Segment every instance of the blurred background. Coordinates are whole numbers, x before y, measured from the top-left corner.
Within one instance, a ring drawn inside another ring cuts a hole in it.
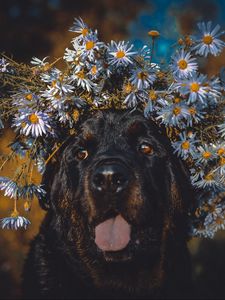
[[[148,42],[147,31],[157,29],[160,33],[160,37],[157,41],[157,47],[155,53],[154,62],[168,61],[172,50],[171,45],[175,43],[182,34],[191,34],[196,27],[196,23],[202,20],[206,21],[212,20],[215,25],[219,23],[225,30],[225,0],[176,0],[172,1],[168,0],[84,0],[80,1],[70,0],[0,0],[0,50],[9,56],[13,55],[15,60],[28,63],[34,55],[40,58],[50,56],[52,61],[63,54],[66,47],[70,47],[70,42],[74,35],[67,29],[72,25],[74,17],[82,17],[90,27],[98,29],[100,39],[108,43],[111,39],[118,40],[131,40],[137,48]],[[21,272],[30,242],[37,232],[44,213],[35,201],[28,217],[33,223],[26,232],[22,230],[15,232],[4,230],[0,230],[0,299],[13,298],[20,298],[20,290]],[[225,298],[225,236],[224,232],[219,232],[213,240],[206,240],[192,239],[189,243],[190,250],[192,255],[193,272],[198,298]],[[210,75],[219,72],[225,61],[225,50],[218,58],[211,58],[207,61],[207,65],[202,64],[201,68]],[[8,216],[12,207],[12,200],[6,198],[1,195],[0,200],[0,217]],[[0,154],[6,154],[10,151],[7,146],[14,133],[6,129],[0,143]],[[7,165],[7,171],[0,175],[10,176],[16,163]]]

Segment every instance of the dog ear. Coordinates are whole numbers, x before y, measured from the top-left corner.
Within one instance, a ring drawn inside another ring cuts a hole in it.
[[[46,193],[44,196],[39,197],[39,203],[42,209],[47,210],[49,210],[50,206],[50,194],[55,175],[59,166],[59,164],[58,160],[54,159],[55,160],[51,160],[47,165],[44,173],[42,177],[42,181],[41,184]]]
[[[63,145],[50,161],[47,163],[45,171],[42,177],[42,183],[41,181],[42,186],[46,193],[45,195],[39,198],[39,203],[42,209],[47,210],[51,208],[55,208],[54,203],[52,203],[51,199],[57,200],[58,197],[60,197],[60,193],[64,193],[63,188],[65,191],[66,186],[69,182],[66,177],[66,167],[70,166],[71,164],[70,160],[71,158],[69,154],[71,154],[73,159],[73,152],[65,155],[65,150],[70,144],[71,140],[74,140],[74,137],[70,137]]]
[[[167,191],[169,199],[169,218],[173,224],[174,228],[183,234],[187,232],[188,220],[188,214],[192,209],[195,197],[194,194],[193,189],[190,182],[189,175],[184,165],[181,161],[172,158],[172,160],[169,160],[167,164],[167,171],[168,175],[167,184]]]

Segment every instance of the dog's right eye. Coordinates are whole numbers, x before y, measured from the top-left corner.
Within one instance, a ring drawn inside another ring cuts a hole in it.
[[[80,160],[85,160],[88,156],[88,151],[85,149],[79,149],[76,154],[76,157]]]
[[[153,154],[153,148],[150,144],[146,143],[142,143],[139,147],[139,151],[146,155],[150,155]]]

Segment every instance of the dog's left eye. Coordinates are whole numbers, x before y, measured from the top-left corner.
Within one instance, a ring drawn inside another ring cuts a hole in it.
[[[85,149],[79,149],[76,154],[76,157],[80,160],[85,160],[88,156],[88,151]]]
[[[153,154],[153,148],[150,144],[146,143],[142,143],[141,145],[140,143],[139,150],[139,151],[146,155],[150,155]]]

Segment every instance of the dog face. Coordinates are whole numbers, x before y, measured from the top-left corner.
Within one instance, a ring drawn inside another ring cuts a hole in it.
[[[47,191],[48,198],[41,204],[48,208],[53,216],[54,229],[57,233],[60,241],[66,245],[67,252],[72,258],[74,253],[78,254],[87,261],[107,265],[123,262],[130,263],[148,259],[153,265],[160,260],[163,245],[169,235],[184,240],[186,236],[187,226],[187,213],[188,203],[191,199],[189,185],[184,169],[179,161],[173,154],[167,138],[152,121],[145,119],[139,111],[134,113],[105,111],[98,112],[84,122],[77,137],[71,138],[60,155],[59,163],[52,168],[47,169],[43,182]]]

